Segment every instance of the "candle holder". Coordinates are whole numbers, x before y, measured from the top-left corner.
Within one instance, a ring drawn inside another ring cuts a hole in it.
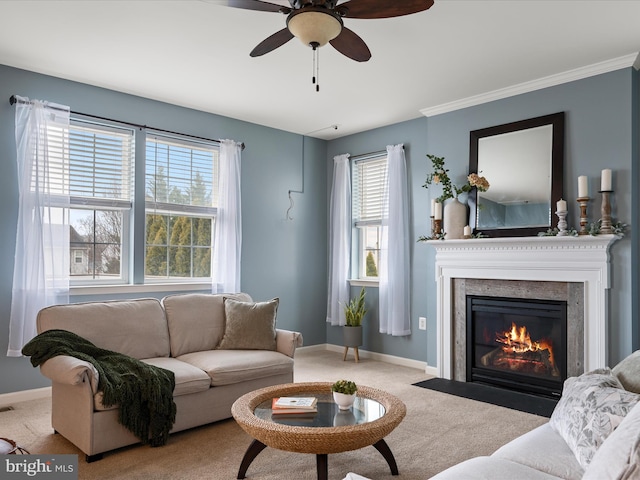
[[[611,190],[604,190],[599,192],[602,194],[601,217],[602,215],[600,233],[603,234],[612,234],[613,230],[611,222],[611,215],[610,194],[614,192]]]
[[[435,233],[435,219],[434,215],[432,215],[430,216],[431,224],[431,237],[433,237]]]
[[[440,219],[434,219],[434,223],[433,234],[434,237],[439,237],[442,232],[442,220]]]
[[[559,219],[558,222],[558,228],[559,232],[558,232],[557,236],[568,236],[566,218],[568,213],[565,209],[565,211],[556,211],[556,215],[557,215]]]
[[[578,197],[577,201],[580,207],[580,226],[579,235],[587,235],[589,234],[587,226],[588,221],[587,212],[587,208],[590,197]]]

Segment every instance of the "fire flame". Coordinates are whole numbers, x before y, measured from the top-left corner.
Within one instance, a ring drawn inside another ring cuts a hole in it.
[[[550,363],[555,366],[555,362],[553,352],[552,343],[545,339],[538,341],[532,341],[530,335],[525,326],[518,327],[515,323],[512,323],[511,331],[497,332],[496,341],[503,344],[502,350],[507,353],[515,353],[520,354],[528,352],[534,352],[548,350],[549,359]]]

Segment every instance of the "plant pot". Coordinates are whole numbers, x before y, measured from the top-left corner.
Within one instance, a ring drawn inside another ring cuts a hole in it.
[[[458,239],[463,238],[464,228],[468,223],[468,219],[467,206],[456,198],[451,200],[444,205],[444,211],[443,215],[444,219],[444,224],[445,240]]]
[[[361,346],[363,341],[363,337],[362,326],[343,326],[343,338],[345,347],[357,347]]]
[[[338,406],[340,410],[346,410],[350,409],[354,402],[356,397],[356,394],[349,395],[337,392],[332,392],[334,401]]]

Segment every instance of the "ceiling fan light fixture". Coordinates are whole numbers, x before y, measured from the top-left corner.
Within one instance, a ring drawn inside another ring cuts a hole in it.
[[[335,38],[341,33],[343,25],[340,18],[328,11],[318,10],[294,10],[287,19],[287,27],[294,36],[300,39],[302,43],[308,46],[310,45],[323,46]]]

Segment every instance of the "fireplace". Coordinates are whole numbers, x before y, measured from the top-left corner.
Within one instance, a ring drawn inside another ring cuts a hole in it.
[[[436,250],[435,271],[437,306],[437,360],[433,374],[445,379],[466,381],[466,295],[497,296],[538,300],[558,300],[567,302],[567,376],[573,376],[608,365],[608,309],[610,282],[609,267],[609,248],[619,237],[612,235],[584,236],[576,237],[547,237],[485,238],[470,240],[434,240],[426,242]]]
[[[567,377],[567,301],[562,301],[466,295],[466,381],[493,385],[533,394],[552,397],[560,397],[563,382]]]

